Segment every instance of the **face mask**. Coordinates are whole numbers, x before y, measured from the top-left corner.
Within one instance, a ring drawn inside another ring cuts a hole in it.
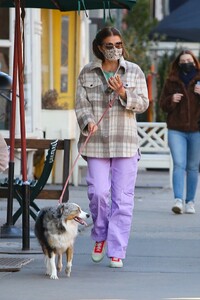
[[[115,61],[120,59],[121,58],[123,49],[118,49],[115,47],[112,48],[114,49],[105,49],[103,53],[105,58],[106,59],[111,61]]]
[[[195,67],[193,63],[191,62],[187,63],[181,63],[179,66],[180,70],[185,73],[189,73],[195,69]]]

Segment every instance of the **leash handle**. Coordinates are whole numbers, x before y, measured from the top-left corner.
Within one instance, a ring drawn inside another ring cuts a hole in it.
[[[60,197],[58,202],[61,204],[67,185],[72,174],[75,166],[78,160],[81,155],[83,150],[90,138],[93,133],[93,131],[91,131],[88,135],[85,141],[80,149],[78,154],[73,164],[72,165],[71,169],[67,178],[64,186]],[[120,91],[123,86],[123,84],[121,84],[121,86],[116,90],[116,94],[110,102],[106,109],[96,124],[98,126],[107,112],[113,105]]]

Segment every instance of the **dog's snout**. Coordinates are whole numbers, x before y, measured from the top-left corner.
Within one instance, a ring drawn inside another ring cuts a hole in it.
[[[90,214],[87,213],[86,216],[88,219],[90,216]]]

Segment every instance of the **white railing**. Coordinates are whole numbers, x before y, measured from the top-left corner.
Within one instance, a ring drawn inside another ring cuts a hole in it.
[[[168,143],[167,128],[166,123],[162,122],[138,122],[138,132],[140,139],[140,145],[141,159],[139,162],[139,168],[154,169],[169,169],[169,187],[172,187],[172,174],[173,166],[169,146],[168,148]]]

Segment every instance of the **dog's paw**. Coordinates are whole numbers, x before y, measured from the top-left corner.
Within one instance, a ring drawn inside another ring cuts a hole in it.
[[[69,276],[70,278],[71,272],[71,268],[67,268],[66,267],[65,272],[68,278]]]
[[[45,275],[47,276],[51,276],[51,271],[50,270],[46,270]]]
[[[59,279],[57,275],[55,274],[51,274],[50,277],[50,279],[55,279],[53,280],[58,279]]]

